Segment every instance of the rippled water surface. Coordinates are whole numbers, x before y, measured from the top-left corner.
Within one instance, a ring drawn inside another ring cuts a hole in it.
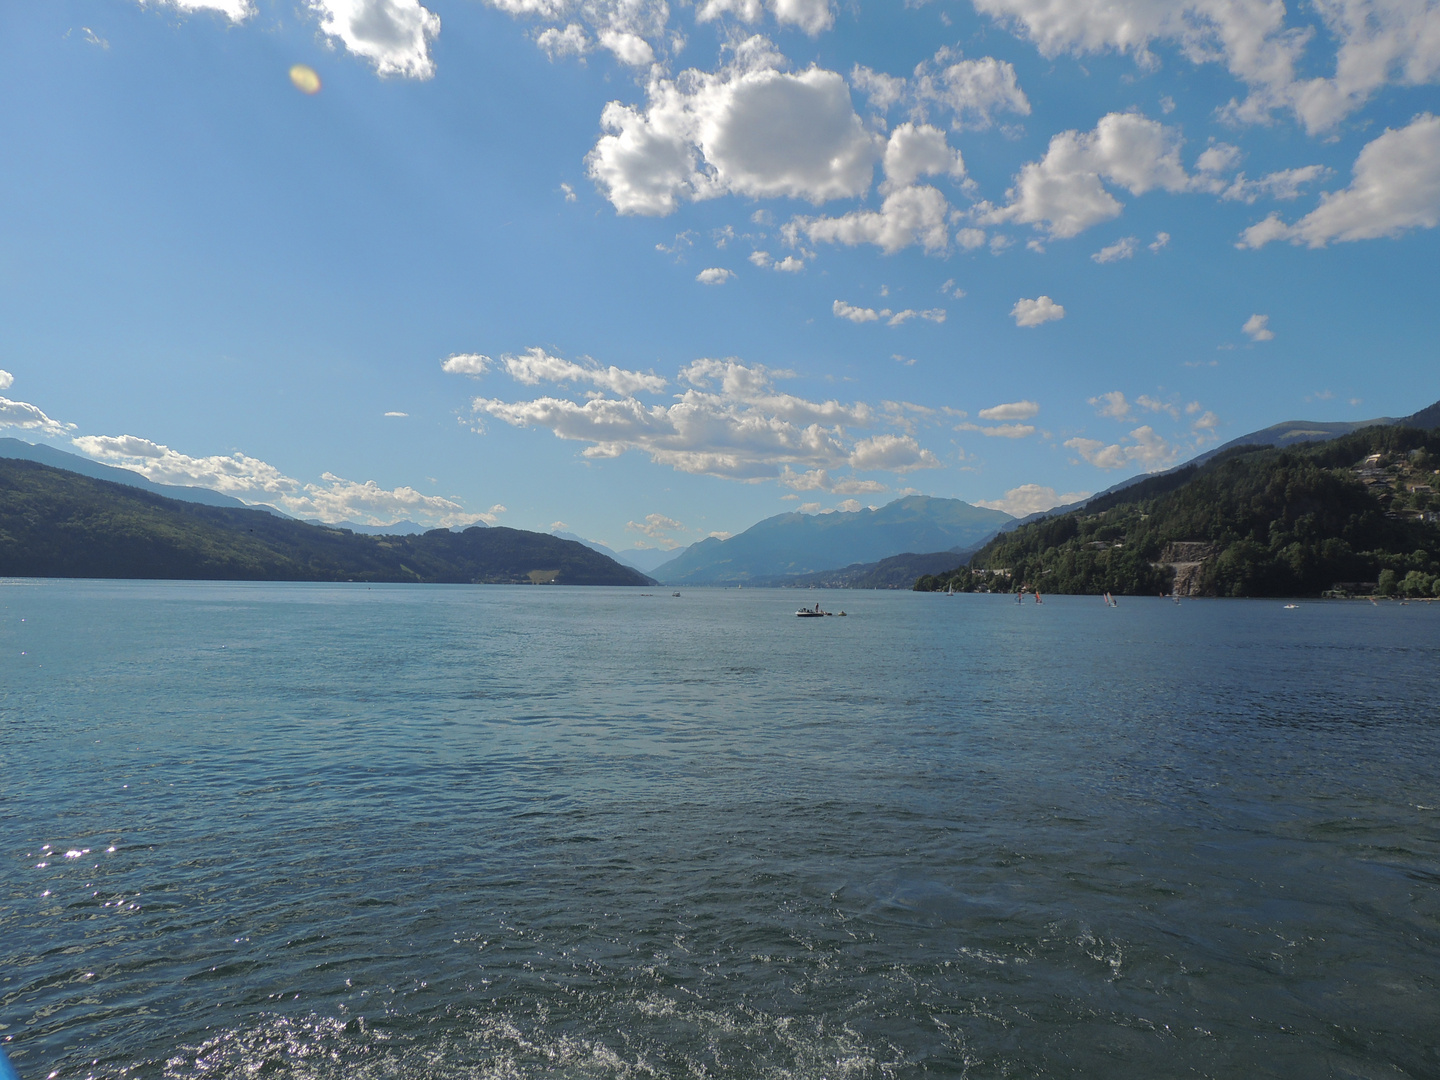
[[[0,1037],[25,1080],[47,1077],[1354,1077],[1440,1077],[1440,605],[1275,602],[1047,599],[1044,605],[924,594],[634,590],[175,583],[1,582],[0,599]],[[848,618],[796,620],[795,603],[817,598]]]

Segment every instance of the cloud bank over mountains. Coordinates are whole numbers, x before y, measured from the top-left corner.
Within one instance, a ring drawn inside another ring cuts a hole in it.
[[[660,377],[610,367],[604,382],[617,396],[549,394],[524,401],[478,396],[471,402],[472,414],[514,426],[546,428],[559,438],[587,444],[581,454],[590,460],[612,458],[633,450],[677,471],[751,482],[777,479],[789,487],[858,490],[853,472],[903,473],[940,467],[940,459],[915,439],[901,407],[812,400],[782,391],[776,383],[796,377],[795,373],[731,359],[698,359],[679,371],[676,381],[685,388],[664,401],[642,401],[640,395],[656,395],[669,384]],[[524,357],[544,357],[543,363],[506,357],[505,372],[524,386],[548,381],[561,390],[580,381],[598,381],[599,366],[587,367],[551,357],[534,347]],[[859,481],[865,490],[887,490],[881,481]],[[832,470],[851,469],[851,476],[831,478]]]

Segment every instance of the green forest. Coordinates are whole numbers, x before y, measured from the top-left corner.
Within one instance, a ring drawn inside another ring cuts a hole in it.
[[[26,460],[0,459],[0,576],[239,580],[646,585],[651,579],[577,542],[515,529],[473,527],[458,533],[442,529],[419,535],[371,536],[303,523],[262,510],[225,508],[180,501]]]
[[[1255,597],[1375,594],[1383,596],[1438,597],[1440,587],[1440,431],[1376,426],[1325,442],[1285,448],[1242,447],[1199,465],[1190,465],[1094,499],[1078,510],[1027,524],[994,538],[965,564],[949,572],[921,577],[914,586],[919,591],[1032,591],[1079,594],[1152,595],[1175,592],[1196,596]]]

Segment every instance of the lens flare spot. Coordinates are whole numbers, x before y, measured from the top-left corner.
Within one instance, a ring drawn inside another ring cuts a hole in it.
[[[296,64],[290,68],[289,73],[290,78],[295,87],[303,93],[310,95],[318,93],[321,88],[321,80],[317,72],[306,64]]]

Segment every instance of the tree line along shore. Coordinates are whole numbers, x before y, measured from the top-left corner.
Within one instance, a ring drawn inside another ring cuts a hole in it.
[[[1368,428],[1321,443],[1287,447],[1241,446],[1201,464],[1185,466],[1093,499],[1073,511],[1031,522],[992,538],[962,566],[916,580],[916,591],[993,592],[1038,591],[1061,594],[1242,597],[1371,595],[1422,598],[1440,597],[1440,430],[1385,426]]]

